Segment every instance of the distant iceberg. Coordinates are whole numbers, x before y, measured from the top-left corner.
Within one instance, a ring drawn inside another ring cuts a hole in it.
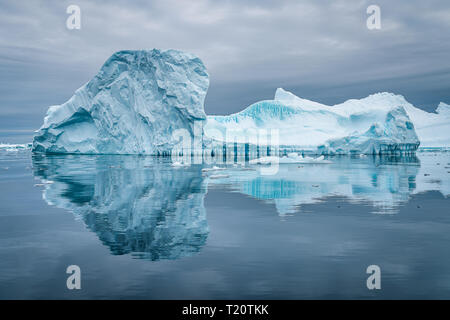
[[[0,143],[0,151],[14,152],[23,150],[27,150],[31,149],[32,145],[33,144],[27,143],[29,144],[16,144]]]
[[[435,113],[430,113],[414,107],[401,96],[390,93],[378,93],[359,100],[353,99],[333,106],[329,106],[300,98],[280,88],[276,90],[275,99],[257,102],[238,113],[225,116],[205,116],[204,101],[209,84],[209,77],[202,60],[191,54],[174,50],[155,50],[123,51],[117,52],[108,59],[94,78],[75,92],[74,96],[64,104],[50,107],[42,125],[34,137],[33,152],[52,153],[108,154],[143,154],[160,155],[198,153],[211,156],[230,153],[247,155],[253,151],[256,158],[285,155],[291,152],[310,153],[327,155],[338,154],[395,154],[413,153],[420,145],[426,147],[450,147],[450,106],[441,102]],[[273,132],[277,139],[261,139],[262,135],[270,136]]]

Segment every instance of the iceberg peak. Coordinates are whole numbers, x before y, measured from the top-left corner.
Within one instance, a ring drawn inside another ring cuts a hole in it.
[[[447,104],[443,102],[440,102],[436,110],[436,113],[441,114],[447,114],[445,115],[450,116],[450,105]]]
[[[282,88],[277,88],[276,92],[275,93],[274,100],[283,102],[287,104],[294,105],[300,105],[303,107],[307,107],[320,108],[325,107],[325,105],[309,100],[301,98],[290,92],[285,90]]]
[[[289,101],[299,99],[299,97],[298,97],[292,93],[283,89],[284,88],[277,88],[275,93],[274,100],[285,101]]]

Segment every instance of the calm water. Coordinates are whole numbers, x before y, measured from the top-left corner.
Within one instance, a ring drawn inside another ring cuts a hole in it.
[[[204,170],[213,164],[194,164],[184,167],[174,167],[168,160],[134,156],[61,156],[33,157],[29,151],[0,152],[0,298],[132,298],[153,299],[278,298],[288,299],[311,298],[450,298],[450,153],[418,153],[417,157],[401,158],[346,157],[332,158],[333,164],[281,164],[276,175],[262,175],[258,166],[215,164],[225,170]],[[66,267],[73,264],[79,265],[82,273],[82,290],[66,289]],[[381,267],[381,290],[369,291],[366,286],[366,267],[373,264]]]

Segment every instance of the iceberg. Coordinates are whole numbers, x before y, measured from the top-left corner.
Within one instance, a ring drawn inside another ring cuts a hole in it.
[[[232,154],[255,158],[282,156],[293,152],[323,155],[344,154],[406,154],[415,152],[420,147],[450,147],[450,106],[441,102],[435,112],[427,112],[413,106],[403,96],[385,92],[374,94],[362,99],[353,99],[331,106],[300,98],[281,88],[277,88],[274,99],[257,102],[237,113],[225,116],[205,115],[204,102],[209,84],[209,77],[203,62],[194,55],[178,50],[154,50],[120,51],[112,55],[104,64],[95,77],[83,86],[64,104],[49,107],[43,124],[34,137],[32,150],[38,153],[121,154],[179,155],[186,156],[191,154],[213,156]]]
[[[209,84],[209,77],[203,62],[195,55],[175,50],[155,50],[121,51],[114,54],[105,62],[96,76],[81,88],[64,104],[49,107],[44,123],[33,139],[33,152],[54,153],[114,154],[164,154],[183,142],[174,133],[181,129],[192,137],[197,136],[201,139],[201,127],[206,118],[203,104]],[[197,123],[200,130],[193,127]]]
[[[344,116],[350,113],[359,114],[365,110],[393,110],[400,107],[403,108],[413,125],[416,133],[420,142],[420,147],[437,147],[446,148],[450,147],[450,105],[441,101],[435,112],[428,112],[416,107],[410,103],[401,95],[385,92],[374,94],[362,99],[350,99],[343,103],[328,107],[335,111],[340,112],[336,109],[344,110]],[[314,102],[299,98],[293,94],[282,89],[277,89],[274,100],[287,101],[294,105],[298,104],[304,107],[317,108],[322,108],[327,106]],[[399,115],[402,122],[407,121],[403,115]]]
[[[420,147],[435,147],[446,148],[450,147],[450,105],[441,102],[434,112],[428,112],[416,107],[410,103],[401,95],[385,92],[371,95],[361,100],[350,100],[344,103],[353,105],[356,108],[370,105],[379,107],[384,106],[388,108],[394,108],[400,105],[405,110],[409,118],[414,125],[415,130],[420,142]]]
[[[300,98],[291,93],[279,88],[276,92],[274,100],[268,100],[255,103],[238,113],[227,116],[208,116],[208,120],[204,128],[206,137],[218,142],[226,143],[251,144],[258,143],[262,131],[266,134],[277,131],[280,143],[278,151],[285,154],[290,150],[323,154],[346,154],[350,153],[367,154],[385,154],[414,152],[418,147],[420,143],[413,124],[405,108],[400,104],[386,103],[382,98],[384,94],[374,95],[362,100],[351,100],[335,106],[329,106]],[[270,139],[266,139],[271,146]]]
[[[30,143],[26,144],[16,144],[0,143],[0,151],[14,152],[31,149],[31,145]]]
[[[362,134],[359,132],[353,133],[347,137],[336,139],[331,139],[318,148],[324,153],[330,154],[347,154],[351,153],[366,154],[389,154],[398,153],[402,154],[415,151],[419,145],[419,141],[412,124],[403,107],[397,107],[388,112],[386,118],[385,122],[381,124],[377,122],[370,126],[368,130]]]

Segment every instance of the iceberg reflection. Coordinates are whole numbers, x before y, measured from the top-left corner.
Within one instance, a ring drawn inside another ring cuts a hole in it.
[[[81,156],[33,156],[34,175],[41,179],[45,186],[43,197],[48,204],[69,210],[84,221],[87,227],[97,234],[102,243],[109,247],[113,255],[131,254],[136,257],[153,260],[168,259],[175,259],[199,252],[206,242],[209,231],[204,204],[205,187],[200,168],[191,167],[183,170],[178,170],[149,157],[121,156]]]
[[[449,163],[450,153],[432,154],[419,154],[420,160],[415,156],[404,157],[394,156],[347,156],[330,158],[333,163],[321,164],[280,164],[277,173],[273,175],[261,175],[259,169],[264,165],[251,165],[247,162],[235,163],[220,163],[213,160],[202,164],[173,166],[169,158],[159,158],[140,156],[33,155],[34,175],[42,181],[44,199],[48,204],[69,210],[84,222],[115,255],[131,254],[135,257],[153,260],[166,259],[176,259],[199,252],[206,243],[209,231],[204,203],[207,188],[224,188],[275,204],[278,215],[288,215],[300,210],[302,205],[322,202],[333,196],[343,197],[347,202],[365,204],[373,213],[396,213],[410,198],[411,194],[435,190],[446,196],[450,195]],[[240,203],[229,203],[230,207],[238,207]]]
[[[333,164],[280,164],[277,173],[273,175],[261,175],[259,170],[263,165],[246,167],[240,166],[223,171],[227,175],[222,179],[210,179],[207,185],[225,185],[234,191],[249,195],[255,198],[274,203],[279,214],[284,215],[290,214],[300,210],[300,205],[318,203],[331,196],[345,197],[350,203],[361,203],[371,206],[370,211],[376,213],[397,213],[398,207],[409,200],[411,194],[433,190],[438,190],[446,196],[449,194],[449,179],[444,164],[448,162],[449,158],[448,154],[443,153],[430,156],[421,155],[426,165],[424,167],[415,155],[409,156],[347,156],[330,158]],[[437,167],[434,162],[441,163]]]

